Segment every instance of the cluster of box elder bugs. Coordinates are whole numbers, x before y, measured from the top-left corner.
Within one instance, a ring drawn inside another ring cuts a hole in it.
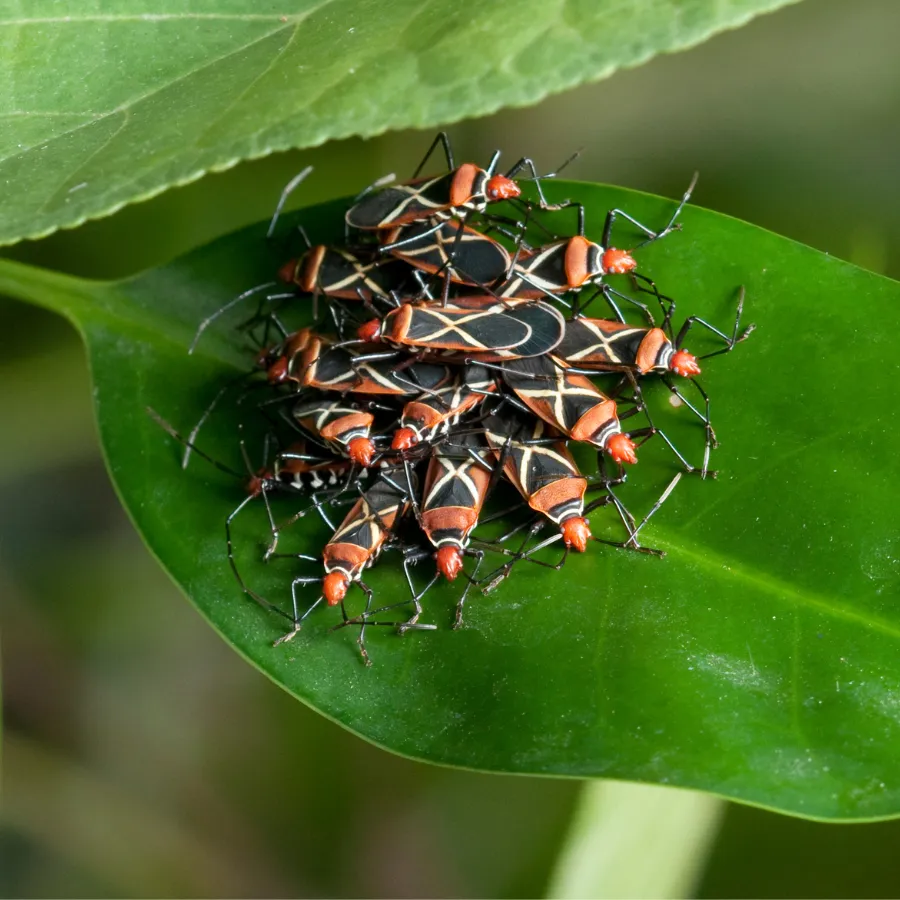
[[[254,313],[238,326],[250,338],[257,358],[236,401],[265,421],[265,465],[248,479],[246,496],[226,520],[227,556],[244,592],[290,620],[289,640],[319,606],[341,606],[342,622],[359,626],[358,647],[368,664],[364,630],[370,625],[389,625],[401,633],[437,627],[422,621],[422,596],[439,578],[462,583],[454,624],[462,625],[464,604],[472,588],[490,592],[521,563],[560,568],[571,550],[582,554],[593,541],[644,552],[637,535],[685,472],[707,477],[710,450],[716,446],[708,395],[696,379],[702,367],[683,344],[692,329],[702,328],[720,345],[706,357],[728,352],[753,329],[739,334],[743,292],[739,292],[733,327],[727,332],[694,315],[673,330],[674,303],[640,267],[640,248],[681,228],[676,219],[691,194],[693,182],[669,221],[655,231],[619,209],[608,210],[601,235],[586,236],[584,209],[579,203],[548,204],[532,160],[523,158],[504,174],[498,172],[499,151],[485,170],[469,162],[457,167],[446,135],[440,133],[410,182],[383,179],[363,191],[347,208],[342,245],[312,245],[300,228],[306,251],[282,264],[271,282],[247,290],[201,323],[193,347],[209,325],[236,306],[256,304]],[[292,559],[290,613],[259,596],[239,574],[233,551],[232,522],[239,512],[259,499],[270,521],[265,561]],[[639,524],[613,491],[639,463],[639,447],[652,437],[666,447],[679,471]],[[703,458],[695,466],[653,422],[641,386],[647,377],[659,378],[705,435]],[[363,574],[388,548],[398,553],[410,594],[377,608]],[[280,534],[310,510],[321,516],[333,532],[319,557],[277,551]],[[621,542],[592,537],[588,514],[609,505],[626,532]],[[288,521],[277,523],[270,498],[275,493],[308,497]],[[583,475],[572,453],[573,441],[596,448],[597,472]],[[501,515],[514,524],[491,541],[475,536],[476,525]],[[640,243],[627,251],[612,246],[614,224],[624,220]],[[422,179],[419,173],[438,146],[446,155],[447,173]],[[188,439],[185,462],[193,450],[227,469],[198,449],[197,431],[232,385],[223,389]],[[344,601],[355,584],[365,595],[365,610],[349,616]],[[268,233],[272,240],[284,201],[311,170],[305,170],[285,188]],[[485,501],[496,491],[505,498],[503,512],[485,515]],[[411,569],[418,563],[431,569],[426,587],[418,588]],[[485,553],[499,553],[500,567],[483,572]],[[322,567],[318,573],[296,574],[297,561]],[[538,552],[556,543],[559,561],[543,559]],[[289,324],[294,318],[315,323],[298,329]],[[318,599],[301,588],[318,584]]]

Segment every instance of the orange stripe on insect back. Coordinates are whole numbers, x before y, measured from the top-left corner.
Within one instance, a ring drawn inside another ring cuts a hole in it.
[[[323,558],[327,575],[323,580],[323,594],[329,606],[337,605],[345,598],[350,581],[357,578],[368,560],[370,555],[364,549],[352,544],[337,543],[326,545],[323,551]]]
[[[471,200],[474,184],[481,171],[475,164],[467,163],[458,168],[451,183],[449,200],[450,206],[456,207],[463,205]]]
[[[267,376],[270,383],[279,384],[290,378],[294,377],[294,363],[300,355],[305,354],[306,350],[310,343],[318,340],[310,328],[303,328],[291,335],[282,345],[260,355],[259,362],[267,365]],[[273,359],[274,352],[281,354]]]
[[[583,477],[577,476],[575,477],[566,477],[553,482],[541,488],[528,498],[529,506],[539,512],[547,514],[553,509],[561,504],[577,500],[582,501],[587,487],[587,480]]]
[[[372,413],[361,412],[349,413],[333,421],[322,428],[320,433],[323,438],[327,440],[336,440],[347,431],[371,427],[374,421],[374,417]]]
[[[389,229],[384,229],[379,232],[379,236],[381,244],[391,244],[397,241],[400,237],[403,230],[402,226]]]
[[[480,465],[474,465],[469,471],[469,477],[474,484],[478,493],[478,498],[476,508],[476,512],[480,512],[483,502],[484,502],[491,479],[491,472]]]
[[[326,571],[330,571],[336,567],[343,567],[352,575],[358,574],[365,566],[371,555],[369,549],[353,544],[341,542],[326,544],[323,550],[323,559]]]
[[[588,263],[591,242],[581,236],[575,236],[569,239],[565,252],[564,267],[569,288],[580,288],[594,273],[590,271]]]
[[[297,270],[294,276],[294,280],[301,290],[308,293],[314,292],[317,286],[318,274],[327,249],[324,245],[317,245],[309,250],[298,262]]]
[[[313,332],[311,328],[307,327],[294,332],[284,343],[284,355],[291,357],[301,352],[315,340],[320,340]]]
[[[443,507],[422,512],[421,517],[422,528],[432,541],[434,532],[443,531],[457,531],[464,538],[477,523],[478,516],[476,511],[467,507]]]
[[[411,304],[404,304],[384,317],[381,332],[381,338],[395,343],[401,343],[408,333],[410,321],[413,314],[413,308]]]
[[[318,336],[312,335],[308,344],[299,357],[298,364],[294,366],[295,355],[291,360],[290,378],[307,386],[313,379],[315,366],[319,359],[323,349],[324,343]]]
[[[419,424],[422,429],[429,428],[440,424],[445,416],[427,404],[416,401],[410,401],[404,407],[402,415],[402,420],[411,420]],[[452,411],[448,411],[447,415],[452,414]]]
[[[606,399],[599,402],[578,419],[569,432],[569,436],[575,440],[596,443],[596,437],[614,423],[618,425],[616,402],[610,399]]]
[[[466,295],[453,298],[452,302],[452,306],[457,308],[477,310],[502,310],[512,308],[521,303],[517,299],[509,298],[505,300],[501,300],[493,295]],[[435,301],[432,305],[440,308],[440,301]]]
[[[640,343],[635,361],[638,371],[642,374],[646,374],[658,366],[661,355],[671,343],[662,328],[651,328]]]

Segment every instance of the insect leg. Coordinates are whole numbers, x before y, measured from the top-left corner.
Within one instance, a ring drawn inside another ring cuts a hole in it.
[[[419,175],[430,157],[440,143],[444,152],[449,172],[456,168],[449,136],[446,132],[440,131],[437,135],[414,172],[411,180],[415,180]]]

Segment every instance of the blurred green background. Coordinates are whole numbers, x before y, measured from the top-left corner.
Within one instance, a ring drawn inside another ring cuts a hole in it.
[[[230,651],[200,619],[148,555],[121,511],[103,469],[92,423],[90,386],[77,336],[61,319],[0,298],[0,550],[4,715],[3,803],[0,815],[0,895],[5,896],[540,896],[579,792],[575,782],[478,775],[408,762],[371,747],[293,701]],[[458,158],[484,162],[498,146],[510,162],[527,152],[544,172],[584,147],[566,177],[605,181],[678,198],[696,169],[701,172],[695,202],[756,223],[876,271],[900,278],[900,4],[886,0],[809,0],[704,44],[544,102],[451,128]],[[283,184],[308,162],[318,170],[293,199],[297,206],[354,192],[384,172],[410,173],[433,134],[402,133],[261,159],[123,210],[110,218],[3,251],[17,259],[98,279],[129,275],[270,214]],[[886,897],[900,895],[899,823],[831,827],[731,805],[696,892],[699,897]]]

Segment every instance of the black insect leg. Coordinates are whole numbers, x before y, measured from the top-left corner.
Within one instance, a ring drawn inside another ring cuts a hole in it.
[[[320,595],[318,599],[301,615],[299,615],[299,604],[296,592],[297,584],[321,583],[321,577],[299,577],[292,581],[291,588],[294,617],[293,616],[294,625],[293,629],[273,642],[273,646],[277,646],[293,639],[300,631],[305,620],[324,600],[324,595]]]
[[[676,349],[680,349],[687,334],[694,325],[700,325],[722,339],[726,346],[720,350],[698,357],[700,359],[706,359],[729,352],[739,343],[746,339],[757,326],[751,324],[739,338],[738,335],[745,296],[745,290],[742,285],[739,294],[739,298],[733,330],[731,336],[727,335],[698,316],[692,316],[686,319],[673,343]]]
[[[666,555],[665,551],[641,546],[637,541],[639,533],[668,498],[682,477],[682,473],[677,473],[670,482],[648,512],[636,527],[631,527],[628,540],[623,544],[617,545],[612,542],[604,542],[626,549],[630,549],[662,557]],[[621,506],[620,501],[610,492],[617,506]],[[633,518],[628,512],[628,516],[633,522]],[[622,506],[619,514],[624,508]]]
[[[565,208],[576,207],[580,208],[579,217],[580,229],[578,233],[583,235],[583,222],[584,214],[581,204],[568,200],[558,204],[547,204],[541,185],[541,180],[555,177],[580,155],[580,149],[562,163],[554,172],[539,177],[533,162],[530,158],[524,157],[515,163],[511,169],[505,174],[507,178],[514,178],[516,174],[524,169],[528,169],[532,175],[530,180],[534,181],[539,198],[540,208],[547,211],[558,211]]]
[[[231,529],[231,524],[235,517],[255,498],[250,494],[238,505],[226,519],[225,524],[226,549],[228,561],[237,582],[243,592],[249,596],[267,611],[274,612],[288,619],[293,620],[291,616],[255,592],[247,585],[238,569],[234,556]]]
[[[438,133],[434,140],[414,172],[411,180],[416,180],[429,159],[440,143],[444,152],[449,172],[456,168],[450,140],[448,134],[442,131]]]
[[[562,534],[558,533],[550,536],[529,549],[525,549],[528,541],[547,523],[540,521],[531,526],[529,533],[518,551],[510,551],[503,548],[490,548],[496,551],[512,557],[508,562],[488,574],[482,581],[482,593],[487,594],[493,591],[504,580],[510,575],[513,567],[517,562],[524,560],[543,567],[558,570],[562,568],[570,552],[569,547],[565,547],[559,561],[554,564],[533,558],[533,554],[562,539]]]
[[[477,561],[471,575],[470,575],[463,570],[463,574],[466,580],[466,586],[462,594],[457,602],[453,627],[455,629],[459,629],[463,624],[463,611],[469,590],[474,585],[478,584],[476,576],[481,565],[484,560],[484,551],[474,548],[467,548],[462,552],[466,555],[474,557]]]
[[[398,627],[398,633],[405,634],[407,630],[416,626],[423,611],[421,599],[439,580],[440,574],[436,573],[421,592],[417,592],[410,571],[410,567],[431,556],[430,550],[417,549],[410,553],[405,551],[402,565],[411,595],[411,600],[414,606],[414,614],[405,622]]]
[[[618,321],[625,323],[626,321],[619,308],[613,299],[614,296],[640,309],[642,313],[651,327],[655,326],[655,320],[653,315],[645,304],[634,298],[622,293],[605,283],[596,284],[597,292],[582,307],[582,312],[597,296],[602,295],[614,313]]]
[[[649,238],[639,246],[644,246],[665,236],[680,227],[676,225],[676,220],[689,200],[700,173],[695,173],[687,190],[668,223],[663,229],[657,233],[620,209],[613,209],[608,212],[604,226],[601,242],[604,248],[609,248],[612,227],[618,216],[623,218],[643,232]]]
[[[418,233],[408,238],[401,238],[392,242],[379,245],[376,252],[380,255],[387,253],[397,248],[405,246],[419,241],[423,238],[435,233],[442,228],[445,223],[446,219],[437,217],[431,217],[437,221],[433,226],[423,232]]]

